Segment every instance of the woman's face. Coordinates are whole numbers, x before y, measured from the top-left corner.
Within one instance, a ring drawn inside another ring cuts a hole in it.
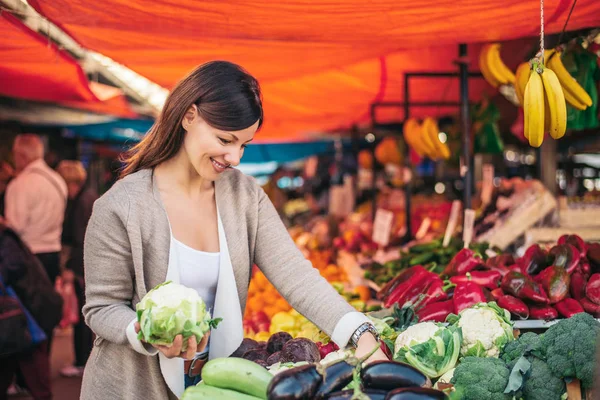
[[[196,172],[203,178],[212,181],[218,179],[220,175],[230,167],[235,167],[239,164],[244,152],[245,147],[252,141],[258,128],[259,122],[243,130],[237,131],[222,131],[209,125],[198,115],[196,106],[193,106],[183,119],[182,123],[183,127],[187,132],[184,139],[183,148]]]

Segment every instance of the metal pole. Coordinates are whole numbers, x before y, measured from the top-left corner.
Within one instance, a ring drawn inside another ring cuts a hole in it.
[[[467,49],[467,44],[459,44],[459,57],[460,81],[461,118],[463,135],[463,162],[466,169],[464,180],[464,209],[471,209],[472,185],[472,179],[473,175],[470,148],[470,121],[469,110],[468,87],[468,80],[469,74],[468,70]]]
[[[406,243],[412,240],[411,206],[412,186],[412,175],[410,180],[404,183],[405,199],[405,217],[406,231],[404,241]],[[409,82],[410,74],[404,74],[404,121],[408,120],[410,113],[410,97]],[[405,168],[411,169],[410,162],[410,150],[405,140],[404,143],[404,164]],[[405,175],[403,170],[403,176]]]

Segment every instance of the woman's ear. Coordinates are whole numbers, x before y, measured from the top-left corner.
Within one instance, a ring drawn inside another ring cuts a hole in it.
[[[184,116],[182,122],[182,126],[185,131],[186,131],[190,128],[198,114],[197,113],[197,107],[194,103],[187,111]]]

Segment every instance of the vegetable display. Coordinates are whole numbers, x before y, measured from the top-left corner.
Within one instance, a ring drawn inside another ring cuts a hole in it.
[[[211,328],[215,328],[221,319],[211,319],[210,313],[206,309],[206,305],[196,290],[169,281],[157,286],[148,292],[136,306],[138,321],[140,325],[139,339],[155,345],[170,345],[177,335],[181,334],[184,338],[182,351],[186,351],[188,343],[187,339],[195,335],[198,343]]]

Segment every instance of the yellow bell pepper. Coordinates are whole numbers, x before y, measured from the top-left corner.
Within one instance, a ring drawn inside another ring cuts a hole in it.
[[[270,328],[270,333],[272,334],[283,331],[284,332],[289,332],[295,328],[296,323],[296,319],[287,312],[279,312],[272,317]]]
[[[254,336],[254,340],[255,340],[258,342],[264,341],[268,341],[271,335],[269,332],[259,332]]]

